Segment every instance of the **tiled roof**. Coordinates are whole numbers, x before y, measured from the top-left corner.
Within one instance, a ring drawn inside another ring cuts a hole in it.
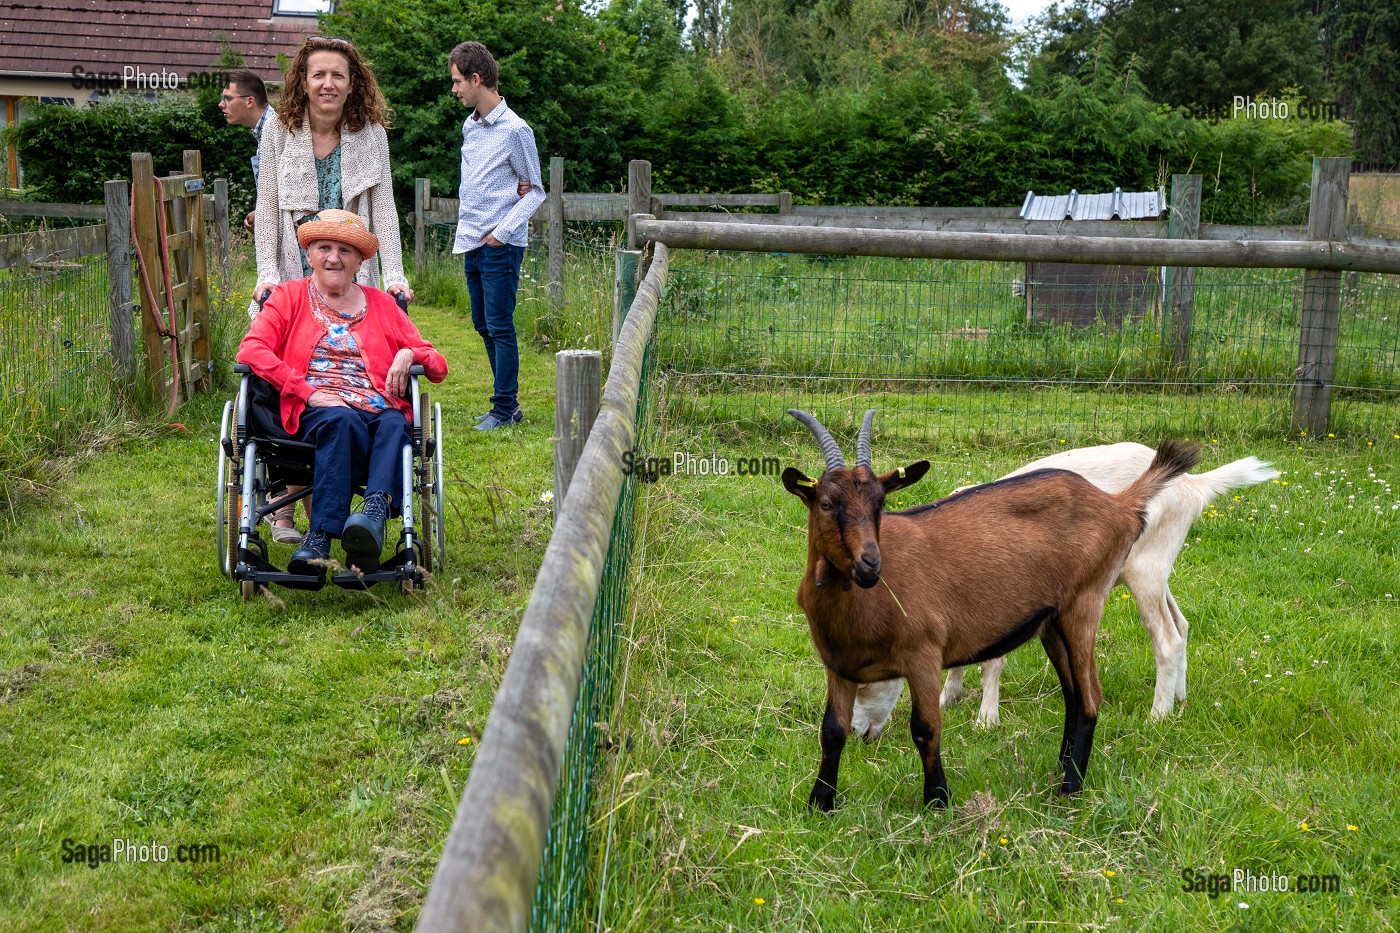
[[[158,73],[163,68],[185,77],[191,72],[211,72],[225,40],[245,57],[246,66],[268,81],[281,81],[276,54],[293,55],[304,37],[317,31],[315,17],[282,18],[271,22],[272,0],[223,0],[206,3],[179,2],[175,0],[0,0],[0,75],[68,75],[76,65],[88,73],[118,72],[127,64]]]
[[[1019,216],[1027,220],[1093,220],[1158,218],[1164,200],[1157,191],[1137,192],[1125,192],[1116,187],[1113,192],[1098,194],[1081,194],[1072,189],[1068,195],[1052,196],[1037,195],[1032,191],[1028,192]]]

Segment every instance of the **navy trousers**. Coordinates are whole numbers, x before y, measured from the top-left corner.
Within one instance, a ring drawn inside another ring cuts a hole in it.
[[[507,244],[500,246],[481,245],[465,253],[464,270],[469,294],[473,325],[483,340],[494,381],[491,411],[503,419],[509,419],[517,407],[519,360],[518,344],[514,323],[517,293],[524,248]]]
[[[366,496],[376,492],[387,493],[392,503],[391,515],[398,515],[402,505],[402,448],[411,441],[410,423],[397,408],[373,414],[349,407],[308,407],[302,412],[297,439],[315,445],[315,465],[313,483],[314,512],[310,528],[339,538],[350,514],[353,489],[364,487]]]

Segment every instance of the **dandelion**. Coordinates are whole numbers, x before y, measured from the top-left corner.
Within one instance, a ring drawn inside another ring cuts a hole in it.
[[[1305,832],[1310,832],[1311,830],[1310,826],[1306,821],[1302,821],[1299,825],[1300,829]]]
[[[1359,830],[1357,825],[1348,823],[1346,827],[1347,831],[1352,832]]]
[[[1117,897],[1119,898],[1115,898],[1115,902],[1120,904],[1124,902],[1124,899],[1121,897]]]
[[[999,840],[999,844],[1004,846],[1008,844],[1008,838],[1003,836]]]
[[[1115,876],[1116,872],[1110,869],[1106,869],[1102,872],[1105,876],[1110,878]]]
[[[761,905],[765,904],[765,899],[761,897],[755,897],[753,902],[757,905]]]
[[[469,735],[458,740],[458,744],[461,746],[466,746],[472,744],[472,739]]]

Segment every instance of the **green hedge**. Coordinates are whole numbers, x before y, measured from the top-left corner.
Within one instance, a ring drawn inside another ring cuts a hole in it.
[[[14,134],[24,170],[27,197],[33,200],[66,203],[101,203],[106,180],[131,178],[131,153],[151,152],[157,176],[183,170],[183,150],[200,149],[205,178],[228,178],[232,219],[252,208],[255,197],[250,160],[255,150],[254,138],[246,127],[228,125],[209,96],[176,92],[152,101],[128,95],[113,95],[85,109],[61,105],[40,105],[32,117],[15,127]]]

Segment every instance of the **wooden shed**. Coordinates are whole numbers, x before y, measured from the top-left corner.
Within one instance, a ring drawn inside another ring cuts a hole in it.
[[[1155,314],[1160,306],[1162,286],[1159,267],[1045,262],[1029,262],[1025,269],[1024,292],[1027,322],[1045,322],[1087,326],[1101,322],[1116,325],[1128,319],[1138,319]],[[1166,200],[1161,191],[1126,192],[1116,187],[1113,192],[1083,195],[1072,189],[1068,195],[1040,196],[1028,191],[1020,213],[1022,220],[1057,221],[1063,225],[1061,232],[1072,234],[1075,220],[1158,220]]]

